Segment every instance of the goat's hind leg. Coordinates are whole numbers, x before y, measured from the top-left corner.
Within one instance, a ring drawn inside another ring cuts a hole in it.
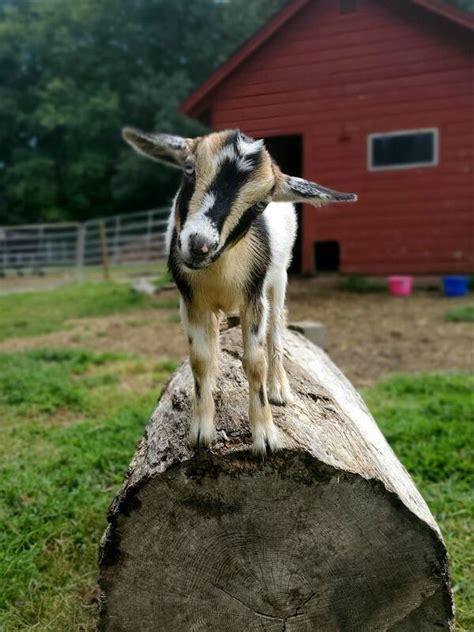
[[[271,288],[269,294],[270,300],[269,321],[267,337],[268,369],[269,399],[272,404],[281,405],[291,402],[292,398],[287,376],[283,364],[283,343],[282,339],[285,326],[286,326],[285,305],[285,300],[287,281],[287,274],[284,270],[280,276]]]
[[[190,350],[190,360],[194,381],[193,414],[190,433],[190,443],[195,446],[208,446],[215,437],[215,426],[214,422],[215,406],[213,396],[217,371],[219,347],[218,340],[219,327],[217,317],[211,311],[191,316],[183,303],[181,309],[182,320],[187,333]]]
[[[264,348],[267,316],[267,302],[262,298],[258,298],[251,301],[241,312],[241,316],[244,352],[243,357],[243,365],[249,384],[249,420],[252,432],[254,454],[265,455],[267,451],[274,451],[279,447],[278,434],[276,427],[273,421],[267,395],[266,383],[267,373],[267,365]]]

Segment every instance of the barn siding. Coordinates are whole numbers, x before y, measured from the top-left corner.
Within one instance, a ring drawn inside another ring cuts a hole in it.
[[[472,124],[473,91],[471,58],[466,37],[461,29],[420,9],[396,9],[375,0],[359,0],[357,12],[341,14],[337,0],[313,0],[219,85],[212,104],[211,123],[215,129],[239,127],[256,137],[302,133],[304,149],[304,176],[338,189],[358,192],[360,200],[357,205],[341,205],[323,209],[305,207],[303,215],[303,270],[313,271],[313,241],[338,239],[342,252],[342,271],[350,273],[384,274],[396,272],[427,273],[474,271],[473,160],[474,135]],[[437,127],[440,135],[440,163],[437,167],[375,172],[369,172],[367,166],[367,135],[371,133]]]

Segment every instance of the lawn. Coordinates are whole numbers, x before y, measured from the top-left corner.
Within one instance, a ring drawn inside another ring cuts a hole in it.
[[[362,395],[394,451],[413,477],[420,491],[426,500],[443,533],[451,560],[452,583],[457,609],[458,630],[474,631],[474,441],[473,437],[474,417],[474,375],[426,374],[395,377],[363,391]]]
[[[464,306],[458,307],[451,309],[447,311],[445,317],[447,321],[456,322],[474,322],[474,305],[466,305]]]
[[[157,361],[130,353],[103,353],[91,350],[37,348],[29,351],[0,352],[0,547],[4,554],[0,561],[0,631],[9,632],[24,630],[93,630],[97,603],[96,585],[98,544],[106,523],[106,513],[163,386],[175,365],[174,361]],[[472,540],[474,458],[472,441],[474,379],[464,374],[395,376],[363,391],[363,395],[392,446],[415,479],[437,519],[450,551],[459,630],[474,630],[474,548]],[[131,320],[130,310],[153,304],[150,299],[131,294],[126,286],[105,283],[72,286],[46,293],[1,298],[0,323],[2,337],[38,333],[64,327],[65,318],[86,318],[90,315],[124,312],[124,319]],[[12,323],[21,319],[24,326],[15,328]]]
[[[2,481],[0,497],[0,544],[3,554],[0,564],[0,629],[4,631],[36,629],[61,631],[91,629],[97,605],[95,592],[97,545],[104,528],[107,509],[114,492],[118,487],[162,387],[175,365],[170,362],[152,364],[139,358],[78,351],[44,350],[0,355],[0,477]]]
[[[348,276],[341,279],[339,286],[342,291],[364,294],[377,293],[382,293],[387,291],[387,282],[380,279],[371,279],[360,276]]]
[[[160,308],[177,307],[177,299],[152,298],[131,290],[129,285],[125,283],[103,282],[86,282],[82,283],[74,283],[52,290],[41,292],[33,292],[0,296],[0,341],[15,336],[25,336],[45,334],[68,327],[68,320],[102,316],[116,313],[149,308]]]

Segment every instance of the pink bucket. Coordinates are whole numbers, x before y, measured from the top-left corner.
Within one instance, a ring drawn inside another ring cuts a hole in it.
[[[413,287],[413,277],[409,276],[389,276],[388,279],[388,283],[389,291],[392,296],[407,296],[411,295]]]

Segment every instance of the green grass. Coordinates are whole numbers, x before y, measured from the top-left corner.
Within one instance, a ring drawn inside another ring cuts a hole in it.
[[[446,312],[445,317],[446,321],[459,322],[474,322],[474,305],[464,305],[466,306],[457,307],[450,310]]]
[[[166,299],[152,298],[131,290],[127,283],[97,282],[74,283],[52,290],[32,293],[14,294],[0,297],[0,341],[15,336],[28,336],[44,334],[67,328],[69,319],[103,316],[116,313],[149,308],[176,309],[179,301],[171,297]]]
[[[94,629],[96,608],[97,548],[106,523],[107,508],[120,483],[164,382],[176,364],[170,361],[156,363],[138,356],[63,349],[39,349],[34,351],[0,354],[0,548],[0,631],[7,632],[34,630],[57,632]],[[396,377],[366,390],[364,396],[396,453],[414,477],[441,527],[452,560],[453,582],[461,630],[474,630],[474,576],[474,548],[472,540],[474,458],[472,442],[474,378],[460,375],[421,375]]]
[[[368,293],[381,293],[387,291],[387,285],[385,281],[377,279],[371,279],[360,276],[347,276],[340,281],[340,289],[347,292],[367,294]]]
[[[427,501],[440,527],[446,542],[452,565],[452,582],[457,608],[458,629],[467,631],[474,630],[474,531],[472,527],[474,519],[474,376],[444,375],[399,376],[381,383],[363,393],[367,403],[392,447],[415,480],[419,489]]]
[[[171,283],[174,283],[173,277],[169,271],[165,271],[161,276],[153,280],[153,283],[158,290],[160,289],[164,286]]]
[[[97,544],[106,525],[107,508],[120,483],[164,382],[175,365],[171,360],[150,365],[148,361],[134,357],[65,350],[41,350],[0,355],[0,551],[0,628],[3,632],[30,630],[64,631],[93,629],[96,606]],[[152,382],[131,396],[130,390],[123,388],[122,378],[145,378]]]

